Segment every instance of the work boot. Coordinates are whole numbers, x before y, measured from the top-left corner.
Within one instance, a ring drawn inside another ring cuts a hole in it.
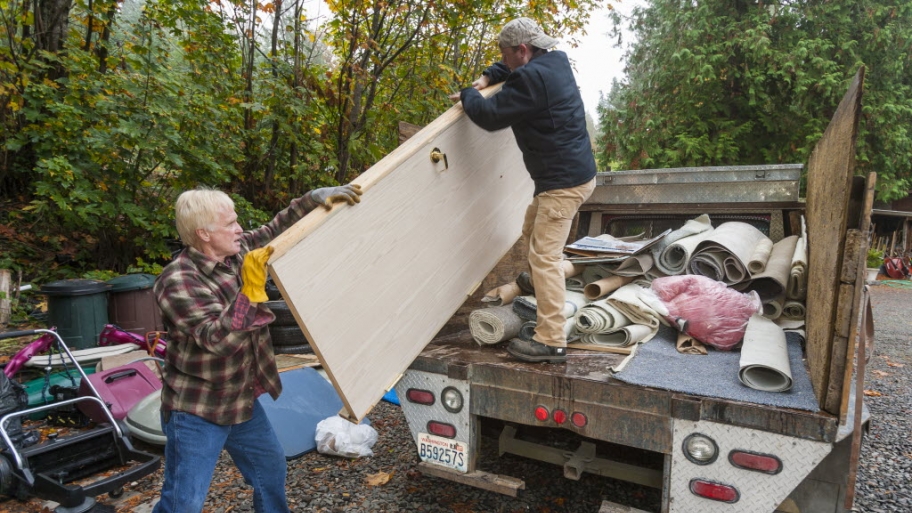
[[[517,338],[513,338],[510,342],[507,348],[508,353],[521,360],[529,362],[558,363],[566,362],[566,348],[549,346],[538,342],[534,340],[524,340]]]
[[[527,272],[523,272],[518,275],[516,279],[516,283],[519,287],[523,295],[534,295],[534,287],[532,281],[531,275]]]

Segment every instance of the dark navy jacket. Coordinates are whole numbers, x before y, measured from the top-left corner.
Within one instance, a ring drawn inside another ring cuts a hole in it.
[[[535,185],[535,195],[551,190],[568,188],[585,184],[596,175],[596,167],[586,126],[584,106],[566,53],[552,51],[534,58],[525,65],[512,72],[503,64],[498,62],[484,71],[492,84],[505,82],[500,92],[486,99],[474,88],[463,89],[460,95],[464,110],[472,121],[485,130],[492,131],[512,127],[518,145],[523,155],[524,163]]]

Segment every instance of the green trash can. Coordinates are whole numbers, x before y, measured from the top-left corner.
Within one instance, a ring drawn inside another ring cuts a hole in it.
[[[161,312],[152,290],[156,277],[150,274],[129,274],[110,279],[106,283],[111,285],[110,296],[108,304],[108,314],[110,323],[115,324],[125,330],[144,337],[147,332],[154,331],[164,331]]]
[[[112,286],[102,281],[82,279],[71,279],[52,282],[41,287],[40,292],[48,297],[48,326],[57,328],[58,333],[70,349],[83,349],[97,346],[99,335],[109,321],[108,316],[108,292]]]

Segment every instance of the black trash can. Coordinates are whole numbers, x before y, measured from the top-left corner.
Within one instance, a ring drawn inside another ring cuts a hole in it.
[[[150,274],[131,274],[110,279],[106,283],[111,285],[110,296],[108,306],[109,321],[125,330],[144,337],[147,332],[154,331],[164,331],[161,312],[152,290],[156,277]]]
[[[48,327],[56,327],[58,333],[70,349],[83,349],[97,346],[99,335],[108,321],[108,292],[112,287],[103,281],[82,279],[72,279],[52,282],[41,287],[40,292],[48,297]]]

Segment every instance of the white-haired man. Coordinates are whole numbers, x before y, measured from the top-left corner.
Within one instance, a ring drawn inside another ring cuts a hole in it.
[[[232,199],[221,191],[203,188],[183,192],[174,205],[177,229],[185,246],[156,280],[154,290],[169,337],[165,360],[161,414],[163,430],[166,436],[164,486],[154,513],[201,512],[219,455],[224,447],[254,491],[254,511],[274,513],[288,511],[285,492],[286,463],[284,451],[257,397],[267,392],[276,400],[282,390],[267,325],[276,318],[265,303],[266,263],[273,249],[266,244],[320,204],[330,209],[335,201],[360,202],[360,185],[349,185],[316,189],[295,200],[267,224],[247,232],[238,223]]]

